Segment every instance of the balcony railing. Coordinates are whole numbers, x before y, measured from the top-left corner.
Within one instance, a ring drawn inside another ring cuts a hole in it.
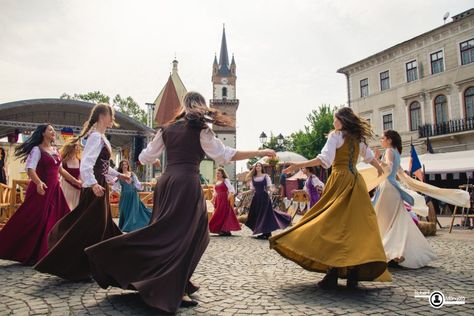
[[[442,135],[457,133],[461,132],[474,130],[474,117],[465,119],[451,120],[443,123],[437,124],[430,124],[424,125],[419,127],[419,136],[420,138]]]

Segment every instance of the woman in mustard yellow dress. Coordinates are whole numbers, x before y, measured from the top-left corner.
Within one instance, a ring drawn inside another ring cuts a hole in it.
[[[379,176],[384,172],[365,142],[374,135],[368,123],[360,118],[349,108],[345,107],[338,110],[334,115],[334,130],[329,134],[328,139],[320,155],[309,161],[290,164],[285,173],[293,172],[300,168],[312,166],[332,167],[332,172],[327,182],[321,198],[302,218],[296,225],[270,239],[270,247],[278,252],[284,257],[295,262],[307,270],[326,273],[325,277],[317,285],[324,289],[336,288],[338,278],[347,278],[347,287],[356,289],[359,281],[392,281],[387,269],[386,257],[380,235],[375,212],[372,206],[365,182],[356,169],[357,160],[359,155],[378,170]]]

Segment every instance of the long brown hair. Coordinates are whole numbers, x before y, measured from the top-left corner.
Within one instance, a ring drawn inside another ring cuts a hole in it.
[[[220,167],[216,169],[218,170],[216,171],[221,172],[222,176],[223,179],[227,179],[228,177],[228,176],[224,168]]]
[[[60,150],[60,154],[63,162],[66,162],[71,159],[75,156],[78,159],[80,159],[80,153],[78,152],[76,152],[76,147],[81,145],[77,143],[70,142],[66,142],[61,148]]]
[[[183,101],[184,108],[181,112],[176,115],[176,117],[169,122],[164,125],[167,126],[183,118],[184,118],[188,121],[199,122],[197,123],[203,126],[206,123],[211,123],[220,126],[232,126],[232,122],[229,116],[222,112],[212,108],[208,107],[204,98],[200,93],[191,91],[184,96]]]
[[[99,120],[100,115],[109,114],[113,117],[115,112],[113,107],[110,105],[106,103],[97,103],[93,108],[91,111],[89,118],[84,124],[84,125],[83,129],[79,135],[72,140],[71,139],[71,143],[76,143],[82,138],[89,133],[89,132],[92,128]],[[115,126],[118,126],[118,124],[114,123]]]
[[[128,167],[128,172],[131,172],[130,164],[128,160],[124,159],[119,162],[119,165],[117,169],[118,172],[123,173],[123,164],[126,163],[127,163]]]
[[[392,147],[397,149],[400,154],[402,153],[402,142],[401,137],[397,131],[393,130],[385,130],[383,133],[386,138],[391,140],[391,145]]]
[[[257,172],[256,169],[257,165],[260,165],[261,167],[261,172],[262,174],[266,174],[264,168],[263,164],[259,162],[257,162],[250,171],[247,175],[246,177],[246,181],[248,181],[252,179],[256,176]]]
[[[367,145],[367,140],[373,139],[374,134],[368,121],[359,117],[359,116],[355,114],[351,108],[347,107],[343,107],[336,111],[334,115],[341,122],[342,126],[341,130],[344,137],[349,136],[356,138],[359,141],[363,142]]]

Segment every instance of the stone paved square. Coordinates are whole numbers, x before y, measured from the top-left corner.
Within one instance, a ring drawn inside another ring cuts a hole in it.
[[[456,230],[450,235],[446,229],[439,231],[437,236],[428,238],[439,258],[428,267],[417,270],[391,269],[394,281],[390,283],[362,282],[360,290],[353,292],[346,290],[342,279],[338,291],[324,291],[317,288],[316,283],[322,278],[322,274],[308,272],[269,249],[268,242],[252,238],[248,229],[244,227],[242,231],[231,237],[213,237],[192,279],[202,287],[194,297],[199,301],[199,307],[179,310],[179,315],[339,315],[347,314],[366,315],[447,314],[472,315],[474,282],[474,231]],[[102,289],[93,282],[72,283],[50,275],[38,273],[31,268],[7,261],[0,261],[0,281],[2,288],[0,295],[0,315],[159,315],[159,312],[146,306],[135,292],[114,288]],[[425,291],[441,290],[445,296],[466,296],[466,305],[444,306],[439,310],[433,309],[426,299],[414,298],[414,290]]]

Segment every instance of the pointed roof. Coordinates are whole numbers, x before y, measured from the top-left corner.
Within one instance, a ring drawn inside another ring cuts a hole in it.
[[[214,63],[213,61],[213,63],[214,65],[218,65],[217,57],[215,53]]]
[[[174,59],[172,72],[169,77],[165,85],[154,102],[155,106],[155,121],[158,127],[163,126],[163,124],[173,119],[176,114],[181,110],[182,106],[182,101],[187,91],[183,83],[178,74],[178,67],[177,69],[178,62]]]
[[[236,63],[235,64],[234,54],[232,54],[232,56],[231,65],[235,65]]]
[[[221,44],[221,48],[219,62],[219,69],[218,73],[221,75],[229,75],[230,73],[229,64],[229,60],[227,47],[225,31],[225,27],[223,27],[223,32]]]

